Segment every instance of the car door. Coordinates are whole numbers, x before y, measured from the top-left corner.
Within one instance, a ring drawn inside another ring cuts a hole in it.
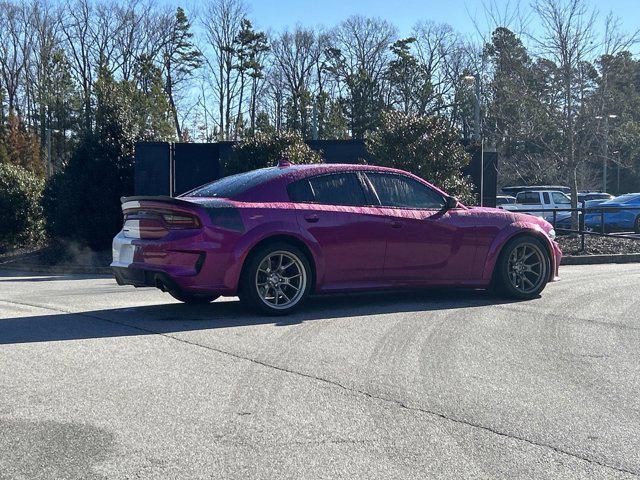
[[[382,278],[386,243],[382,233],[386,226],[383,219],[372,213],[377,210],[368,206],[367,193],[364,189],[360,174],[356,172],[336,172],[303,179],[289,185],[288,189],[291,200],[298,203],[298,223],[306,236],[316,242],[320,249],[322,264],[317,281],[317,290],[324,291],[347,289],[379,285]]]
[[[366,177],[380,204],[380,212],[384,217],[388,227],[385,232],[387,244],[383,275],[386,280],[395,284],[438,284],[468,281],[476,252],[474,217],[465,209],[444,210],[445,198],[433,189],[411,177],[395,173],[367,172]]]

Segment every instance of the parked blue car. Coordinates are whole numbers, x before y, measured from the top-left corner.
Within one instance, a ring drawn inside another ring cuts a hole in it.
[[[555,218],[555,222],[554,227],[559,234],[567,233],[569,232],[563,232],[563,230],[572,230],[572,216],[571,212],[557,212]],[[579,208],[583,206],[588,209],[594,207],[598,206],[608,200],[605,199],[597,199],[593,200],[582,201],[578,203]],[[551,223],[554,223],[554,219],[553,215],[549,215],[544,218]],[[580,211],[579,215],[583,214]]]
[[[598,232],[601,228],[602,215],[604,215],[604,227],[605,231],[633,231],[640,234],[640,193],[631,193],[615,197],[614,199],[600,203],[596,208],[602,207],[607,209],[604,214],[599,211],[585,214],[585,227]],[[615,210],[622,207],[626,209]]]

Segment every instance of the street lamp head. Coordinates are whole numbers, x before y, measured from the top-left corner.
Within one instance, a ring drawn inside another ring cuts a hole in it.
[[[473,83],[476,81],[476,77],[473,75],[467,75],[463,76],[462,80],[467,83]]]
[[[609,116],[608,114],[608,118],[613,119],[617,118],[618,116],[614,114],[610,114]]]
[[[595,116],[596,121],[597,120],[599,120],[603,119],[603,117],[599,115]]]

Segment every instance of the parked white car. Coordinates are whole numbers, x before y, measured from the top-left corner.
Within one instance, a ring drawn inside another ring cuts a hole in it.
[[[556,209],[564,209],[571,208],[571,201],[569,197],[561,191],[549,190],[539,190],[535,191],[527,191],[519,192],[516,196],[516,204],[505,204],[500,207],[510,211],[521,211],[526,212],[531,211],[530,214],[540,217],[548,217],[548,211],[552,211]]]

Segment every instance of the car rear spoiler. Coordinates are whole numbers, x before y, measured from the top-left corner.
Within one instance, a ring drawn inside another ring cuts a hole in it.
[[[188,206],[193,207],[195,203],[168,196],[131,196],[127,197],[120,197],[121,205],[129,202],[152,201],[150,202],[163,203],[184,206]]]

